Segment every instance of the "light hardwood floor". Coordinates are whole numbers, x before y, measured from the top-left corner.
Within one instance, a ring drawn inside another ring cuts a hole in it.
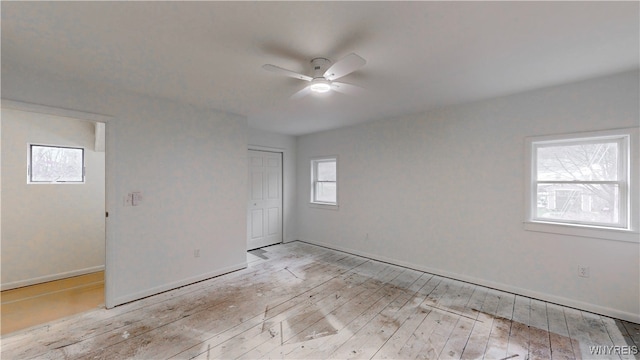
[[[93,309],[104,306],[104,271],[39,284],[0,292],[0,313],[1,323],[0,334],[6,334]]]
[[[270,247],[251,253],[252,260],[246,269],[120,306],[110,310],[95,310],[37,327],[3,336],[1,340],[1,359],[192,359],[236,358],[245,359],[270,358],[305,359],[348,358],[391,359],[575,359],[634,359],[634,354],[591,355],[591,345],[605,352],[617,345],[617,353],[627,352],[640,343],[640,326],[635,324],[375,261],[298,242]]]

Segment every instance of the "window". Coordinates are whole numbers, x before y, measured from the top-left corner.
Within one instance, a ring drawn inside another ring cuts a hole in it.
[[[527,142],[527,148],[530,153],[530,173],[528,187],[527,222],[613,230],[633,230],[637,224],[632,224],[630,213],[632,209],[630,178],[632,174],[630,154],[632,131],[628,130],[611,131],[583,134],[530,138]]]
[[[311,188],[311,202],[316,204],[333,205],[337,205],[337,158],[335,157],[327,158],[317,159],[311,160],[311,177],[312,181]]]
[[[28,168],[28,183],[48,183],[71,182],[80,183],[84,182],[84,149],[71,147],[53,146],[35,145],[31,144],[29,147]]]

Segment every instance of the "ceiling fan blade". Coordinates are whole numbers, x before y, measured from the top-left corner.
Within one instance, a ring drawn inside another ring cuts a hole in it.
[[[351,53],[335,63],[325,72],[323,76],[328,80],[332,81],[336,79],[340,78],[358,69],[367,63],[362,57],[354,53]]]
[[[297,73],[293,71],[289,70],[274,65],[268,64],[266,64],[262,66],[262,68],[268,71],[276,73],[290,77],[295,78],[306,81],[311,81],[312,79],[311,77],[301,74]]]
[[[337,92],[338,92],[350,95],[360,95],[366,91],[362,88],[358,86],[353,85],[340,82],[332,82],[331,85],[331,89]]]
[[[299,99],[311,93],[311,91],[310,86],[307,86],[295,93],[290,97],[290,99],[295,100]]]

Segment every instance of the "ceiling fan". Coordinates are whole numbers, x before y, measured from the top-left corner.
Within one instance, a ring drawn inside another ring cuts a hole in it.
[[[333,64],[331,61],[325,58],[315,58],[311,60],[313,72],[313,76],[308,76],[270,64],[262,65],[263,69],[286,76],[310,82],[310,84],[290,97],[293,99],[297,99],[312,93],[326,93],[333,90],[341,93],[354,94],[360,90],[360,87],[353,85],[334,81],[355,71],[363,66],[366,62],[363,58],[353,52]]]

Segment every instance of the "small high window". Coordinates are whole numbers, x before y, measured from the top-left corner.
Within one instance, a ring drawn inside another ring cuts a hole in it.
[[[330,158],[315,159],[311,161],[311,177],[312,181],[311,188],[311,203],[330,205],[337,205],[337,158],[332,157]]]
[[[80,183],[84,182],[84,148],[56,146],[37,145],[29,144],[28,171],[28,183]]]

